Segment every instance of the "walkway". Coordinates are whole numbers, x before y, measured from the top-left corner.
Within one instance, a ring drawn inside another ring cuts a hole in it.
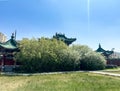
[[[120,74],[112,73],[99,71],[67,71],[65,72],[55,72],[41,73],[13,73],[11,72],[1,73],[1,75],[6,75],[19,76],[27,76],[38,75],[42,75],[55,74],[65,74],[73,72],[86,72],[100,74],[104,75],[113,76],[120,77]]]
[[[117,76],[120,77],[120,74],[112,73],[99,71],[90,71],[88,72],[95,73],[105,75],[113,76]]]

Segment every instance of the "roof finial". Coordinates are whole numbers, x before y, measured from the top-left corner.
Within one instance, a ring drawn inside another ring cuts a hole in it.
[[[14,33],[12,33],[11,39],[14,39]]]
[[[101,48],[101,44],[99,42],[99,48]]]
[[[16,37],[17,31],[16,29],[14,34],[16,34],[14,36],[16,41]]]

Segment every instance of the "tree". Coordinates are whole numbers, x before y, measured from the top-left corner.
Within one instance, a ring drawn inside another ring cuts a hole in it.
[[[74,50],[78,52],[79,52],[80,60],[80,68],[83,70],[100,70],[104,69],[106,65],[106,61],[104,57],[100,54],[96,52],[92,51],[93,50],[88,47],[89,46],[79,45],[73,45],[72,48]]]
[[[68,71],[79,70],[80,68],[84,70],[94,70],[103,69],[105,66],[105,61],[103,57],[99,54],[96,54],[98,53],[92,51],[88,46],[80,45],[74,45],[70,47],[65,44],[64,42],[54,39],[42,38],[38,40],[39,39],[32,38],[34,39],[24,39],[20,41],[20,51],[16,56],[17,61],[22,63],[22,65],[20,67],[20,71],[25,72],[43,72],[60,71]]]
[[[21,69],[26,72],[40,72],[57,71],[74,70],[75,70],[78,65],[79,61],[77,57],[78,57],[77,54],[78,56],[77,52],[71,52],[73,51],[69,49],[69,48],[64,42],[56,40],[57,39],[50,39],[42,38],[38,40],[34,39],[28,40],[30,39],[25,39],[21,40],[20,45],[20,50],[21,50],[17,55],[16,57],[18,61],[20,61],[22,64]]]

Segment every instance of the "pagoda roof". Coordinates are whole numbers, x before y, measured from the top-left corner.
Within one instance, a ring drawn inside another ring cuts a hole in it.
[[[101,53],[108,58],[110,55],[114,53],[114,51],[111,51],[107,50],[107,51],[102,48],[100,44],[99,43],[99,47],[96,51],[96,52],[100,52]]]
[[[54,35],[53,38],[57,38],[56,39],[64,41],[67,45],[69,45],[73,42],[76,41],[76,38],[68,38],[64,35],[66,34],[56,33],[55,37]]]
[[[99,43],[99,48],[95,51],[99,52],[103,52],[102,53],[106,51],[101,47],[101,45]]]
[[[14,40],[14,35],[13,35],[10,37],[12,38],[7,41],[3,43],[0,43],[0,47],[4,48],[5,49],[14,50],[18,48],[17,45],[17,43],[15,39]]]

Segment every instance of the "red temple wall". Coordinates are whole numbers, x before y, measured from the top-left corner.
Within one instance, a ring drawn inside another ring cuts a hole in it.
[[[107,62],[107,64],[110,64],[120,66],[120,59],[108,59]]]
[[[14,65],[15,63],[15,61],[13,60],[4,60],[4,65]],[[0,60],[0,65],[2,65],[2,60]]]

